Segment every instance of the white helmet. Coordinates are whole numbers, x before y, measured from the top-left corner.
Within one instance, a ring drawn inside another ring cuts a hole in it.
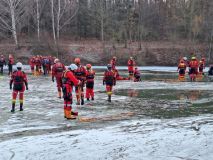
[[[18,62],[16,65],[17,68],[22,68],[23,66],[21,62]]]
[[[187,58],[188,57],[183,57],[183,61],[184,59],[186,62]]]
[[[59,62],[59,59],[55,59],[54,62],[55,63]]]
[[[77,69],[78,68],[76,64],[71,64],[68,68],[73,71]]]

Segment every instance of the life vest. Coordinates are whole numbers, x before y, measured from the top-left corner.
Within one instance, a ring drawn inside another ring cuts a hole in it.
[[[105,75],[104,73],[105,78],[104,76],[106,82],[108,82],[113,83],[114,81],[115,76],[114,78],[115,75],[113,71],[107,71],[109,70],[105,71]]]
[[[128,62],[128,66],[134,66],[134,61],[133,60],[129,60]]]
[[[92,70],[88,71],[86,73],[86,80],[92,82],[90,81],[94,81],[95,76],[95,72]]]
[[[141,76],[139,71],[137,69],[134,73],[134,77],[136,78],[140,78],[140,76]]]
[[[5,60],[6,59],[2,58],[0,60],[0,65],[4,65],[5,64]]]
[[[64,71],[64,67],[62,63],[59,62],[55,64],[55,71],[58,72],[63,72]]]
[[[185,63],[180,63],[178,67],[178,68],[183,69],[187,68],[186,67]]]
[[[14,85],[14,90],[21,91],[23,89],[24,81],[25,73],[22,71],[14,71],[12,77],[12,78]]]
[[[13,58],[9,58],[9,64],[12,65],[14,64],[14,59]]]
[[[80,66],[76,69],[75,74],[76,78],[82,80],[80,79],[86,76],[86,71],[84,67],[82,66]]]
[[[190,63],[190,67],[193,68],[197,68],[198,66],[198,62],[196,61],[191,61]]]
[[[72,71],[66,70],[63,72],[62,79],[62,84],[65,85],[67,84],[73,86],[73,82],[68,78],[67,79],[67,74]]]
[[[49,63],[49,59],[45,58],[43,61],[44,66],[45,65],[48,65]]]
[[[40,65],[40,61],[39,58],[35,58],[35,63],[36,65]]]

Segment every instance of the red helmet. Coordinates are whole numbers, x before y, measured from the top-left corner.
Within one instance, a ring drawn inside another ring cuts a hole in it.
[[[92,65],[91,64],[87,64],[86,67],[87,69],[91,69]]]
[[[75,58],[74,62],[76,63],[74,64],[80,64],[80,58]]]

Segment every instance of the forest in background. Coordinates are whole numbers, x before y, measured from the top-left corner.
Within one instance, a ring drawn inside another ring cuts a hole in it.
[[[17,48],[25,43],[32,45],[53,45],[57,48],[61,48],[60,43],[64,40],[74,40],[79,41],[87,39],[96,39],[102,42],[104,48],[106,43],[111,43],[114,48],[118,44],[123,44],[124,48],[128,48],[128,44],[137,43],[137,47],[139,50],[143,48],[142,42],[157,41],[167,41],[171,42],[188,41],[194,44],[198,44],[205,43],[207,47],[207,52],[206,54],[208,59],[212,59],[213,25],[213,0],[0,0],[0,42],[11,41],[11,39]]]

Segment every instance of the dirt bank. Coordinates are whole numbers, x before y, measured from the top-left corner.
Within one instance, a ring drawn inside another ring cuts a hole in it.
[[[133,56],[135,58],[138,65],[149,65],[172,66],[176,66],[179,58],[183,56],[188,56],[189,58],[194,51],[199,59],[203,55],[207,56],[208,47],[204,44],[195,44],[188,42],[158,42],[142,42],[142,49],[138,49],[138,43],[129,43],[126,49],[123,44],[115,44],[114,46],[110,43],[106,42],[104,48],[101,42],[96,40],[78,41],[71,41],[65,40],[60,42],[58,46],[54,46],[52,42],[44,42],[40,44],[24,43],[20,44],[18,48],[13,45],[8,43],[4,43],[0,44],[0,54],[6,55],[10,53],[15,53],[16,60],[21,62],[27,63],[30,56],[39,54],[42,55],[53,55],[60,58],[64,63],[68,64],[76,57],[80,57],[84,63],[91,63],[97,65],[106,65],[112,56],[118,56],[118,65],[126,65],[129,56]]]

